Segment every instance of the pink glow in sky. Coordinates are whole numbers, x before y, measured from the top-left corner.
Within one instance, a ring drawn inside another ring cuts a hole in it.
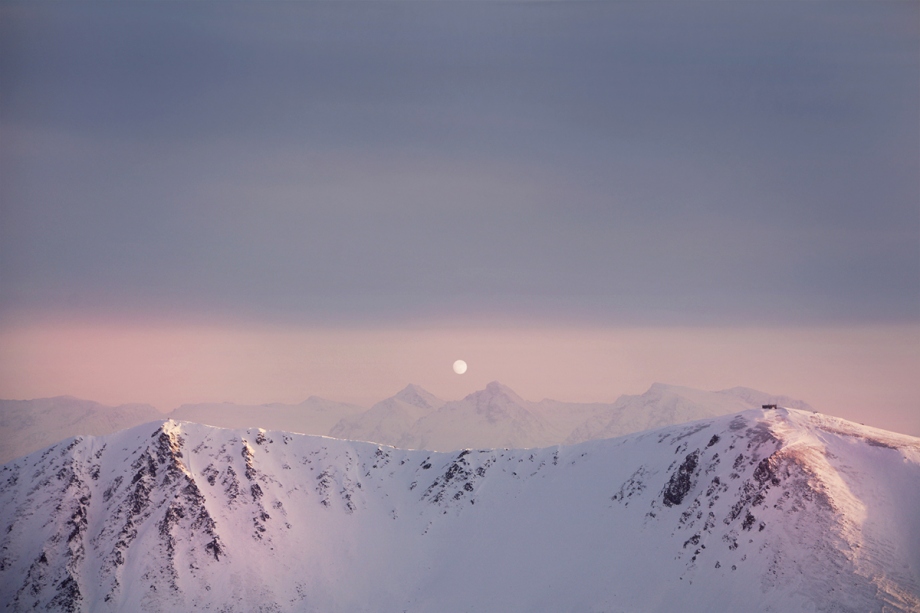
[[[653,381],[710,390],[743,386],[802,399],[820,411],[883,428],[920,436],[920,355],[917,326],[871,326],[836,328],[736,328],[468,327],[441,326],[363,329],[342,329],[248,325],[90,324],[44,322],[10,325],[0,330],[0,397],[23,399],[68,394],[110,404],[147,402],[166,412],[184,403],[229,401],[238,403],[299,402],[312,395],[369,406],[413,382],[446,399],[457,399],[497,379],[531,401],[548,397],[561,401],[612,402],[621,394],[642,394]],[[470,369],[460,378],[451,369],[456,358],[466,360]]]
[[[920,155],[916,136],[920,130],[920,2],[752,2],[30,3],[0,3],[0,99],[0,399],[70,394],[110,404],[146,401],[165,411],[188,402],[297,403],[311,395],[371,405],[413,382],[450,401],[498,379],[529,400],[611,401],[659,382],[710,390],[741,386],[800,398],[823,412],[920,436]],[[450,368],[460,358],[470,367],[461,377]]]

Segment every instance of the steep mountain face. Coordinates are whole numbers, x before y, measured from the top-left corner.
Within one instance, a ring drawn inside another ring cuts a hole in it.
[[[362,407],[311,396],[302,403],[295,405],[276,403],[255,406],[230,403],[214,403],[183,405],[170,413],[169,417],[178,421],[189,421],[218,427],[239,429],[252,427],[326,436],[334,425],[344,417],[355,416],[367,410]]]
[[[329,432],[330,436],[344,439],[370,441],[382,444],[399,447],[410,447],[412,442],[409,438],[409,432],[414,424],[443,405],[444,401],[418,386],[410,384],[393,397],[384,400],[372,406],[367,412],[341,419]]]
[[[73,439],[0,467],[0,606],[9,611],[429,611],[688,611],[919,611],[920,599],[920,440],[802,411],[758,409],[615,439],[533,450],[495,450],[434,453],[263,430],[225,430],[174,421],[143,426],[107,436]]]
[[[163,414],[150,405],[134,404],[111,406],[68,396],[59,397],[30,400],[0,400],[0,463],[4,463],[75,435],[104,435],[147,422],[163,419]]]

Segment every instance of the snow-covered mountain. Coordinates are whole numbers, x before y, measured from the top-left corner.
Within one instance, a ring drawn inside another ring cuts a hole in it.
[[[163,418],[163,414],[150,405],[132,404],[109,406],[69,396],[30,400],[0,400],[0,463],[4,463],[75,435],[104,435],[137,425]]]
[[[107,436],[73,439],[0,467],[0,604],[5,610],[108,611],[528,611],[704,612],[715,611],[919,611],[920,597],[920,440],[794,409],[754,410],[618,438],[544,449],[464,451],[449,453],[403,450],[356,442],[256,430],[226,430],[175,421],[145,425]]]
[[[367,441],[398,447],[412,447],[412,442],[409,433],[413,425],[443,405],[444,401],[418,386],[410,384],[394,396],[377,403],[364,413],[342,419],[328,432],[331,437]]]
[[[233,403],[211,403],[182,405],[171,412],[168,417],[178,421],[189,421],[219,427],[240,429],[254,427],[272,430],[280,430],[308,434],[325,435],[343,418],[357,415],[366,411],[364,407],[325,399],[315,396],[311,396],[301,403],[294,405],[278,403],[258,405],[241,405]]]
[[[713,392],[656,383],[644,394],[636,396],[624,395],[612,404],[563,402],[547,399],[537,402],[527,401],[499,382],[492,382],[483,390],[475,392],[460,400],[445,403],[417,386],[410,386],[394,397],[380,403],[364,414],[344,419],[329,432],[332,437],[373,442],[404,448],[452,451],[467,448],[528,448],[614,437],[659,427],[727,414],[772,404],[807,410],[812,410],[806,403],[783,396],[775,396],[745,388]]]
[[[460,400],[444,403],[439,409],[417,421],[403,440],[401,447],[445,451],[455,450],[469,447],[488,448],[521,448],[545,446],[560,442],[546,423],[528,409],[530,404],[509,388],[497,382],[491,382],[484,389],[473,393]]]
[[[785,396],[777,396],[742,387],[715,392],[703,391],[685,387],[655,383],[642,395],[623,395],[607,408],[601,407],[589,418],[572,430],[563,441],[568,444],[597,439],[612,438],[635,432],[762,407],[766,403],[809,411],[813,410],[808,404]]]
[[[234,429],[259,428],[368,441],[402,448],[451,451],[474,447],[491,448],[528,448],[606,438],[772,404],[811,410],[807,404],[782,396],[774,396],[745,388],[709,392],[656,383],[641,396],[622,396],[614,403],[574,403],[545,399],[539,402],[527,401],[497,381],[458,401],[446,402],[416,385],[409,385],[394,396],[367,408],[312,396],[298,405],[279,404],[245,405],[230,403],[189,404],[177,408],[168,415],[172,419]],[[7,461],[76,434],[104,434],[163,417],[150,405],[125,405],[114,408],[68,397],[28,401],[0,400],[0,461]]]

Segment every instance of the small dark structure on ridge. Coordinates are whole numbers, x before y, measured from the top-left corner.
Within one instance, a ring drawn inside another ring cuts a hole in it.
[[[777,409],[777,405],[775,404],[764,404],[763,406],[762,404],[762,409]]]

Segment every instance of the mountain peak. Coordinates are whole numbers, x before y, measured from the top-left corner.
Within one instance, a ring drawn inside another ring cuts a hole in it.
[[[514,390],[498,381],[493,381],[488,383],[482,392],[485,392],[492,396],[502,395],[509,396],[516,398],[520,398]]]
[[[409,384],[393,397],[393,398],[414,406],[422,408],[434,408],[444,403],[441,400],[426,390],[415,384]]]
[[[652,396],[658,396],[666,394],[672,394],[679,393],[682,391],[690,390],[690,388],[659,382],[654,382],[643,395]]]
[[[475,406],[514,406],[525,410],[529,403],[518,395],[516,392],[507,386],[497,381],[491,381],[484,389],[473,392],[464,398],[461,402],[471,401]]]

